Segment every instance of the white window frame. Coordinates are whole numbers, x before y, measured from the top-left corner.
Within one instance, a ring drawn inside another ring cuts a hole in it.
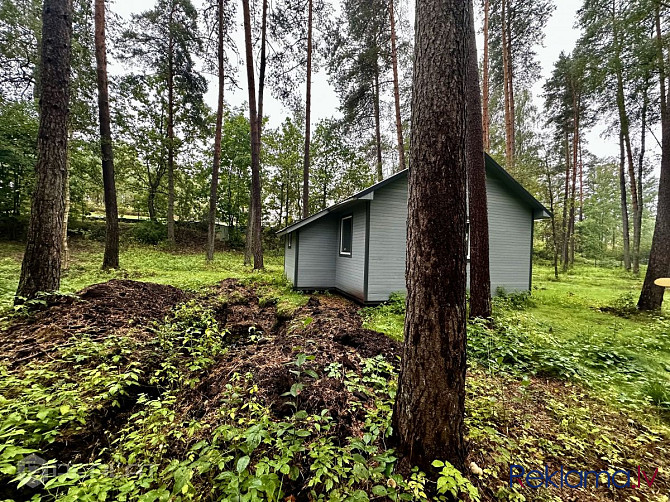
[[[352,251],[343,251],[343,225],[345,220],[351,220],[351,241],[350,246],[353,250],[353,214],[342,217],[340,220],[340,230],[339,255],[341,256],[352,257]]]

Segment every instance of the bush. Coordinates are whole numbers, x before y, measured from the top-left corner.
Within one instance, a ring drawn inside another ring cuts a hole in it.
[[[629,292],[619,296],[614,300],[612,304],[601,307],[599,311],[611,313],[620,317],[626,318],[630,317],[638,312],[636,301],[632,293]]]
[[[26,239],[28,226],[28,218],[20,216],[2,216],[0,219],[0,236],[1,240],[19,241],[23,241]]]
[[[167,236],[167,227],[163,223],[148,221],[144,221],[136,225],[133,234],[134,238],[139,242],[145,244],[156,245],[164,241]]]
[[[496,290],[494,301],[498,306],[516,310],[523,310],[528,307],[533,307],[535,304],[532,299],[530,291],[523,291],[508,293],[504,288],[499,286]]]

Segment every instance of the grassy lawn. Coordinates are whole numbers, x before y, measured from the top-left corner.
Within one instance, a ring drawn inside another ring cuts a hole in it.
[[[192,290],[216,283],[227,278],[252,278],[273,282],[281,281],[283,266],[283,256],[266,253],[264,259],[266,269],[262,272],[253,272],[250,267],[243,266],[243,253],[236,252],[216,253],[213,263],[207,263],[204,252],[168,252],[158,247],[139,245],[126,245],[121,248],[120,257],[121,271],[104,271],[100,268],[103,256],[103,245],[97,242],[76,240],[71,243],[71,259],[69,269],[62,278],[61,291],[69,293],[78,291],[89,285],[117,278],[168,284],[184,289]],[[18,283],[24,244],[0,242],[0,310],[11,305]]]
[[[636,313],[634,307],[642,280],[622,271],[584,266],[579,266],[555,281],[551,267],[536,266],[534,270],[534,289],[531,296],[515,295],[495,301],[494,312],[497,327],[492,330],[480,325],[470,327],[470,356],[492,371],[502,371],[518,375],[528,374],[566,379],[581,383],[599,393],[609,401],[638,412],[646,410],[646,405],[653,404],[664,416],[670,408],[670,318]],[[364,311],[367,327],[384,332],[397,339],[402,339],[404,311],[400,297],[395,303]]]

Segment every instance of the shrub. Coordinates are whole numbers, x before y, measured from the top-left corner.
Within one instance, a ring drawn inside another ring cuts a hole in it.
[[[144,244],[157,245],[166,239],[167,233],[166,227],[163,223],[148,221],[144,221],[136,225],[134,232],[134,238],[139,242]]]

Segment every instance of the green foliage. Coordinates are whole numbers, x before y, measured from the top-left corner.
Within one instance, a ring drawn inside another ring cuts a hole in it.
[[[136,225],[133,231],[134,238],[141,244],[156,245],[166,240],[167,234],[166,226],[161,222],[143,221]]]

